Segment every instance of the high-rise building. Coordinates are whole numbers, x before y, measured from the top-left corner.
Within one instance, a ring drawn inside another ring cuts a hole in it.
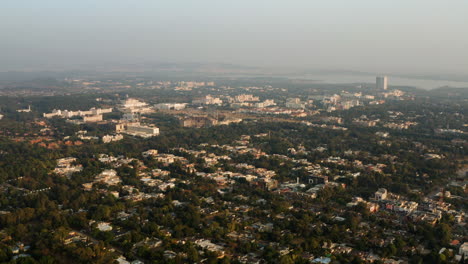
[[[377,77],[376,78],[376,88],[379,90],[387,90],[388,80],[387,76],[379,76]]]

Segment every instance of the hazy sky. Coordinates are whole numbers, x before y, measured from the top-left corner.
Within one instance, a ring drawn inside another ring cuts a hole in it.
[[[468,74],[468,0],[74,0],[0,0],[0,70],[9,70],[40,65],[61,65],[71,68],[81,64],[153,62],[214,62],[261,66],[300,67],[318,69],[345,69],[378,72],[435,72]]]

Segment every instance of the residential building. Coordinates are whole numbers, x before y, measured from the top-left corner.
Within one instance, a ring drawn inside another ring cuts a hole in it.
[[[386,189],[384,188],[379,188],[377,192],[375,194],[375,199],[378,200],[386,200],[388,196],[388,193]]]

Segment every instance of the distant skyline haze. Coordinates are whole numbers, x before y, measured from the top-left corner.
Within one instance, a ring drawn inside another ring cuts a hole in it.
[[[74,1],[52,0],[35,1],[29,0],[6,1],[0,2],[0,71],[59,68],[67,70],[80,68],[84,65],[154,62],[228,63],[249,66],[303,69],[341,69],[381,73],[419,73],[468,75],[468,36],[466,32],[468,28],[468,1],[411,0],[376,1],[370,0],[329,0],[325,1],[295,0],[239,0],[235,1],[205,0],[173,0],[169,1],[151,0],[88,0]]]

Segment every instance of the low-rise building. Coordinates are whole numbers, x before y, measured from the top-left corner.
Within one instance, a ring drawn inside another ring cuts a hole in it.
[[[206,127],[210,127],[218,124],[218,121],[215,119],[210,117],[200,116],[195,116],[191,117],[188,117],[181,119],[181,125],[184,127],[193,127],[197,128]]]
[[[210,95],[206,95],[205,97],[199,98],[192,101],[192,104],[197,105],[221,105],[223,102],[220,98],[214,97]]]
[[[378,200],[386,200],[388,195],[388,193],[386,189],[384,188],[379,188],[377,192],[375,194],[375,199]]]
[[[53,172],[59,175],[68,177],[72,175],[73,173],[82,171],[84,167],[80,164],[75,164],[77,160],[76,158],[72,157],[65,157],[67,158],[62,158],[57,160],[57,165]]]
[[[121,134],[118,134],[114,135],[106,135],[102,137],[103,144],[104,143],[108,143],[121,140],[123,139],[123,135]]]
[[[300,98],[288,98],[285,105],[287,108],[291,108],[300,109],[305,108],[305,103],[301,102]]]
[[[141,125],[140,122],[122,122],[116,125],[116,132],[119,133],[124,133],[129,135],[142,137],[144,138],[151,137],[159,135],[159,128],[154,126],[146,125]]]
[[[119,106],[118,107],[119,110],[126,113],[130,112],[131,113],[150,113],[154,111],[147,103],[140,101],[137,99],[132,98],[129,98],[122,100]]]
[[[83,121],[86,122],[90,123],[93,122],[99,122],[103,120],[103,115],[99,114],[100,115],[95,115],[83,116]]]
[[[185,109],[185,108],[187,104],[185,103],[160,103],[155,105],[155,108],[159,110],[180,110]]]

